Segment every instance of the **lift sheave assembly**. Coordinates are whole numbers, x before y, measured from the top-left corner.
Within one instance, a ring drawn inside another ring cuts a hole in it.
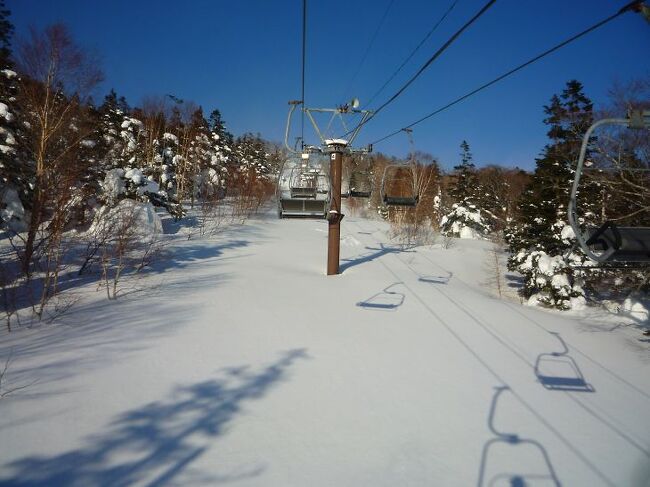
[[[597,128],[608,125],[621,126],[631,130],[643,131],[645,136],[650,137],[650,110],[630,112],[628,118],[610,118],[601,120],[591,125],[584,136],[572,186],[568,210],[568,219],[576,237],[576,241],[588,258],[597,263],[604,264],[646,264],[650,263],[650,226],[624,226],[616,223],[617,219],[610,218],[598,227],[588,227],[582,228],[577,212],[577,200],[581,186],[580,182],[585,170],[585,160],[592,134]],[[647,192],[650,172],[647,162],[643,163],[630,154],[627,160],[636,161],[633,168],[622,165],[612,168],[605,168],[605,171],[624,175],[628,186],[644,188]],[[638,215],[643,211],[641,210],[632,212]],[[643,202],[637,202],[643,207]]]

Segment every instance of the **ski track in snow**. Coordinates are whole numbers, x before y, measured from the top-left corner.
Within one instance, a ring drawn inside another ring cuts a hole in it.
[[[3,334],[0,360],[12,353],[14,361],[7,380],[33,385],[0,400],[0,485],[213,485],[230,482],[246,486],[602,485],[607,486],[647,485],[650,475],[650,349],[635,330],[606,315],[547,312],[491,296],[484,267],[490,244],[459,240],[452,248],[402,247],[386,239],[387,224],[349,216],[342,224],[341,275],[325,277],[327,222],[271,219],[266,215],[209,239],[184,241],[179,234],[169,250],[175,258],[146,279],[151,289],[109,302],[89,287],[79,305],[55,325]]]

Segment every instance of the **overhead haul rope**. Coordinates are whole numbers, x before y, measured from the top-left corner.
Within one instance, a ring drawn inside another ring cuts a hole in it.
[[[307,0],[303,0],[302,32],[302,64],[301,87],[301,99],[303,110],[301,110],[301,144],[304,148],[304,124],[305,116],[304,112],[305,102],[305,78],[306,56],[306,20],[307,4]]]
[[[489,0],[480,10],[457,31],[439,48],[409,80],[391,97],[374,111],[366,120],[361,122],[353,129],[343,134],[342,138],[352,133],[364,125],[372,119],[387,106],[400,96],[432,63],[446,51],[450,46],[460,35],[489,9],[497,0]]]
[[[411,52],[408,56],[379,89],[375,93],[368,101],[365,105],[369,107],[375,99],[386,87],[404,67],[431,36],[452,10],[458,2],[458,0],[454,0],[443,15],[429,31],[415,48]]]
[[[628,11],[640,9],[643,4],[641,0],[636,0],[628,4],[615,13],[577,34],[571,37],[520,65],[510,70],[449,103],[422,117],[414,122],[391,133],[373,142],[372,145],[377,144],[400,133],[405,128],[410,128],[446,110],[466,99],[491,86],[565,46],[610,22]]]
[[[365,62],[376,40],[381,29],[394,2],[394,0],[390,0],[370,41],[360,61],[354,74],[348,83],[341,97],[343,99],[349,91],[353,83],[359,74],[363,65]]]

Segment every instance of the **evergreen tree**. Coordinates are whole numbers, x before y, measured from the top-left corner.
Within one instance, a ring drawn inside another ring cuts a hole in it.
[[[227,159],[223,152],[219,135],[211,131],[207,122],[203,117],[202,110],[198,109],[193,115],[191,124],[194,128],[195,135],[191,145],[188,157],[191,165],[194,169],[194,176],[192,197],[208,200],[225,196],[225,163]]]
[[[11,55],[11,36],[14,29],[8,18],[10,13],[5,7],[4,1],[0,0],[0,229],[8,225],[15,230],[20,230],[24,228],[26,220],[25,210],[29,210],[32,196],[32,190],[30,183],[33,166],[27,162],[28,158],[24,146],[21,142],[25,136],[23,127],[19,122],[21,115],[17,100],[19,79],[17,73],[12,70]]]
[[[210,131],[214,134],[218,135],[219,139],[224,146],[232,147],[234,141],[234,137],[227,129],[225,123],[222,118],[220,111],[216,109],[211,112],[209,119],[209,125]]]
[[[490,230],[482,215],[478,203],[480,199],[480,190],[475,167],[473,163],[473,157],[467,142],[463,140],[461,144],[461,163],[454,167],[454,179],[449,191],[453,203],[450,211],[443,216],[440,223],[440,229],[443,234],[465,238],[479,238]]]
[[[3,69],[7,69],[13,67],[13,63],[11,61],[11,38],[14,31],[14,27],[10,20],[9,21],[10,12],[6,7],[5,0],[0,0],[0,65]]]
[[[477,197],[477,179],[476,170],[473,162],[473,158],[468,142],[463,140],[461,144],[461,163],[454,167],[454,182],[450,189],[450,194],[454,201],[461,204],[465,203],[470,204],[475,204]]]
[[[129,114],[129,107],[125,99],[111,90],[98,110],[101,117],[100,128],[101,136],[98,143],[104,158],[100,164],[103,170],[103,178],[99,195],[101,202],[110,207],[117,205],[122,198],[151,203],[155,206],[164,207],[173,217],[181,217],[183,213],[182,207],[172,198],[166,190],[153,179],[157,176],[167,182],[173,178],[161,176],[166,172],[161,169],[164,160],[171,158],[163,145],[155,160],[159,163],[157,170],[146,163],[144,152],[144,141],[146,133],[143,122]],[[157,148],[162,146],[158,143]]]
[[[592,103],[584,94],[582,84],[572,79],[560,95],[554,95],[549,105],[544,107],[546,117],[544,121],[549,127],[547,134],[550,142],[536,161],[536,168],[531,181],[524,192],[519,203],[520,219],[506,234],[512,256],[509,261],[509,268],[520,272],[526,277],[521,294],[545,305],[563,309],[571,308],[572,298],[581,298],[584,294],[580,282],[563,256],[568,252],[572,245],[572,232],[567,222],[567,208],[573,176],[573,169],[578,157],[583,135],[592,122]],[[574,260],[580,260],[579,256],[574,256]]]

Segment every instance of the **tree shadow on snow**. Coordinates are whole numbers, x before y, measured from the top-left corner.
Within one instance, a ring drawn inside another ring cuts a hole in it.
[[[152,263],[143,269],[144,274],[161,273],[171,269],[183,269],[204,261],[220,257],[227,251],[246,247],[252,243],[248,240],[238,239],[234,239],[219,243],[208,241],[199,242],[188,245],[177,245],[169,249],[165,249],[159,257],[153,259]]]
[[[523,276],[517,274],[511,273],[506,273],[505,276],[506,282],[508,287],[516,289],[520,289],[522,288],[524,284],[524,280]]]
[[[122,414],[110,424],[106,432],[88,438],[84,446],[53,456],[35,456],[19,459],[4,466],[5,477],[0,479],[0,485],[21,487],[26,486],[125,486],[137,483],[157,486],[179,481],[199,485],[212,485],[259,476],[266,469],[263,464],[243,465],[222,474],[212,473],[220,470],[219,465],[211,464],[211,473],[192,468],[192,463],[209,450],[216,450],[215,439],[224,435],[234,417],[242,412],[247,402],[264,397],[271,388],[287,378],[287,370],[296,360],[308,357],[304,348],[287,352],[276,362],[256,372],[250,372],[246,366],[226,370],[224,378],[208,380],[177,388],[166,400],[153,402]],[[182,474],[183,480],[176,479]]]
[[[57,326],[43,324],[5,335],[0,343],[0,362],[4,363],[10,356],[13,362],[7,376],[15,384],[29,384],[38,381],[35,385],[11,396],[12,401],[23,400],[41,394],[63,393],[55,383],[72,375],[89,372],[116,358],[152,346],[156,339],[181,331],[185,325],[195,318],[196,306],[183,299],[204,287],[214,288],[230,279],[226,273],[206,276],[191,276],[168,284],[162,283],[156,288],[146,288],[146,303],[134,296],[109,300],[101,295],[87,302],[77,304],[57,319]],[[30,333],[27,340],[22,333]]]

